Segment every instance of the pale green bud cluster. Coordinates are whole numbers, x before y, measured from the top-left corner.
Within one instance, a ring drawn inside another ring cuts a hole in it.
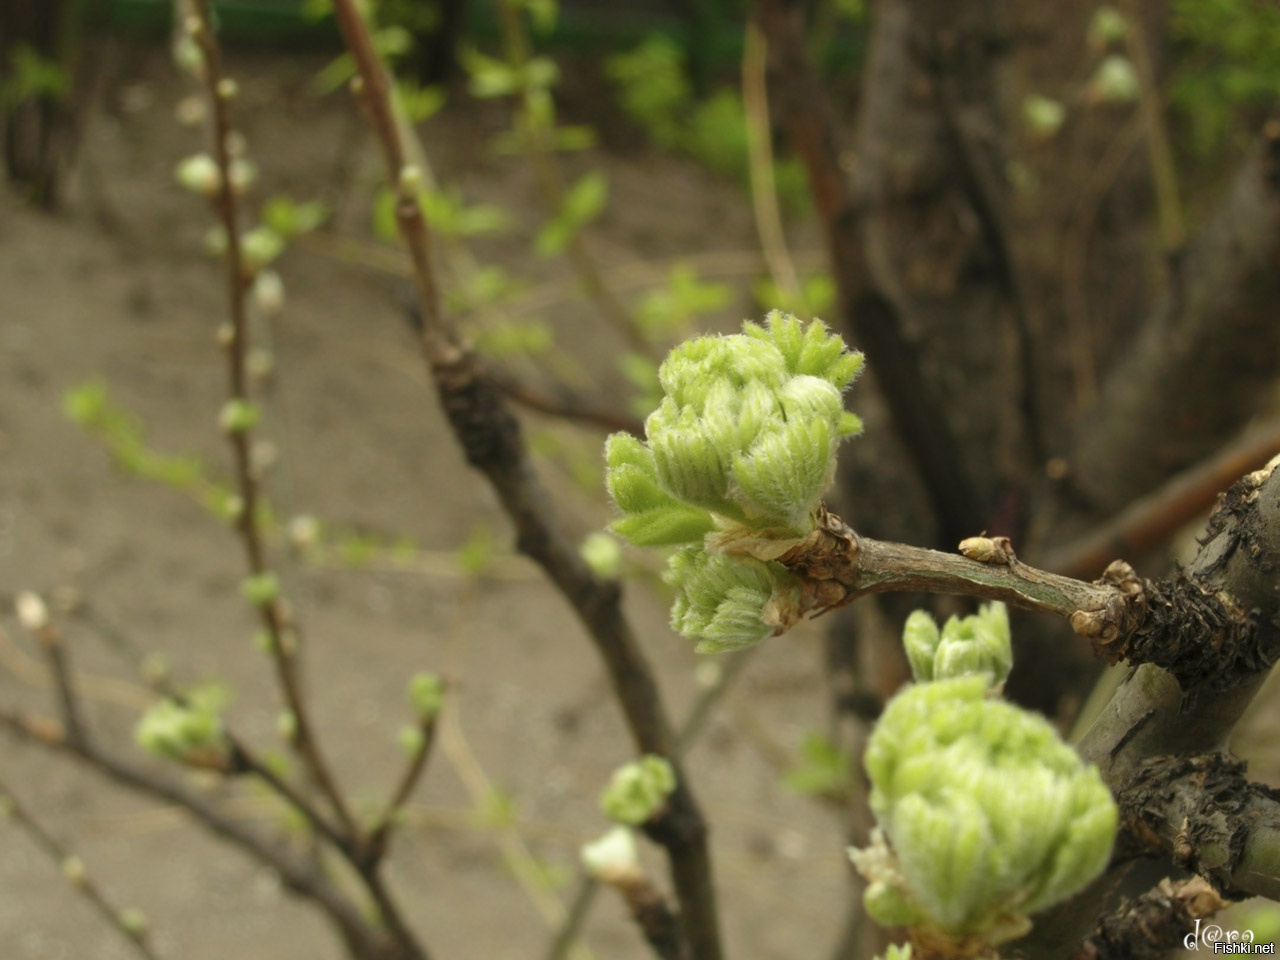
[[[798,583],[780,564],[763,562],[752,558],[710,552],[703,548],[690,546],[681,549],[671,556],[664,580],[677,589],[671,616],[672,626],[683,635],[699,639],[695,650],[700,653],[720,652],[748,647],[779,631],[785,621],[783,613],[790,605],[787,600],[798,595]]]
[[[885,925],[910,925],[935,937],[980,938],[993,945],[1022,934],[1030,927],[1027,916],[1075,893],[1106,867],[1117,826],[1117,809],[1096,768],[1085,765],[1045,719],[989,697],[989,677],[979,674],[915,685],[889,703],[869,742],[865,762],[872,786],[871,803],[880,827],[870,849],[853,852],[854,862],[870,882],[864,898],[868,912]]]
[[[155,704],[141,718],[135,729],[135,740],[142,749],[154,755],[194,766],[221,768],[227,759],[228,746],[220,719],[215,710],[206,705],[186,705],[166,699]]]
[[[978,614],[960,618],[951,616],[940,631],[935,620],[926,610],[916,610],[908,617],[904,630],[904,646],[916,681],[921,683],[975,674],[987,674],[992,685],[998,687],[1003,684],[1011,669],[1013,659],[1011,635],[1007,610],[1003,603],[995,602],[983,606]]]
[[[645,422],[646,443],[624,433],[611,436],[606,444],[607,490],[625,516],[610,525],[613,531],[639,546],[689,545],[674,556],[666,580],[678,589],[672,624],[708,651],[743,647],[774,633],[784,620],[776,610],[794,591],[796,581],[781,565],[728,554],[706,543],[707,534],[735,530],[758,538],[799,539],[813,530],[821,497],[833,480],[838,442],[861,431],[861,420],[843,409],[842,392],[858,375],[864,360],[816,320],[806,326],[794,317],[773,310],[762,325],[746,322],[741,335],[700,337],[675,348],[658,371],[665,397]]]
[[[618,823],[633,826],[643,824],[662,810],[668,796],[676,789],[676,779],[673,767],[667,759],[648,753],[639,760],[625,765],[616,770],[601,797],[601,808],[608,817]]]

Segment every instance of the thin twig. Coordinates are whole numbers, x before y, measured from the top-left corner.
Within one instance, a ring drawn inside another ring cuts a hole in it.
[[[182,808],[208,829],[275,871],[290,890],[318,904],[337,927],[346,942],[359,948],[358,957],[391,959],[380,933],[367,925],[358,907],[312,864],[306,862],[283,846],[225,815],[210,803],[158,775],[112,754],[93,744],[71,742],[59,722],[47,718],[31,717],[0,706],[0,725],[21,740],[71,756],[118,784]]]
[[[113,929],[117,930],[131,945],[137,954],[147,960],[157,960],[148,942],[148,933],[144,923],[131,922],[128,911],[123,911],[115,907],[85,870],[82,862],[51,835],[18,800],[9,786],[0,779],[0,806],[6,816],[16,822],[63,873],[66,880],[77,893],[85,898]]]
[[[425,770],[435,739],[436,717],[422,719],[416,728],[421,737],[415,745],[396,785],[382,812],[376,816],[368,836],[366,856],[379,858],[384,855],[390,833],[399,815]]]
[[[383,148],[389,179],[398,188],[397,226],[412,258],[423,320],[422,350],[435,380],[444,411],[471,465],[486,475],[516,528],[518,548],[537,561],[574,607],[604,661],[638,750],[674,758],[674,735],[653,674],[622,611],[620,586],[595,578],[553,521],[549,503],[528,459],[518,425],[492,383],[485,378],[473,355],[463,349],[452,325],[444,315],[430,255],[429,234],[413,187],[414,171],[406,169],[401,132],[394,119],[388,80],[354,0],[335,0],[335,15],[359,72],[357,87]],[[687,777],[673,758],[678,786],[667,802],[660,842],[666,847],[680,909],[683,931],[695,960],[720,960],[722,950],[706,828]]]
[[[567,252],[583,288],[634,349],[645,354],[651,354],[655,347],[645,339],[631,311],[617,296],[605,280],[581,229],[570,236]],[[559,215],[568,191],[539,109],[535,103],[533,91],[526,88],[521,92],[522,126],[528,155],[550,216]],[[498,0],[500,23],[507,58],[518,73],[524,73],[531,58],[531,52],[524,22],[524,4],[510,0]]]
[[[542,392],[493,365],[487,365],[486,376],[508,397],[523,407],[573,422],[588,424],[612,431],[625,431],[639,437],[644,437],[643,422],[638,418],[621,413],[589,406],[576,397],[562,397]]]
[[[80,707],[59,628],[50,615],[44,600],[34,593],[23,593],[18,598],[16,604],[20,621],[39,645],[45,656],[57,696],[63,723],[69,737],[78,743],[86,738],[86,729],[82,721]]]
[[[230,328],[223,340],[227,361],[230,402],[247,405],[250,401],[248,366],[249,340],[247,286],[252,274],[245,261],[240,228],[240,215],[233,185],[231,140],[233,133],[230,106],[236,86],[222,74],[220,49],[213,31],[209,0],[193,0],[194,21],[184,25],[202,53],[202,74],[213,118],[212,145],[220,179],[214,204],[226,235],[226,269]],[[359,830],[320,748],[302,694],[296,659],[297,631],[279,596],[254,604],[263,628],[267,635],[278,683],[296,723],[295,747],[350,837],[359,837]],[[252,438],[250,429],[227,429],[227,435],[232,450],[240,510],[236,524],[245,552],[250,575],[258,579],[270,573],[259,517],[261,494],[258,473],[251,460]]]
[[[749,21],[745,31],[742,67],[742,89],[748,141],[749,167],[754,214],[763,252],[772,280],[789,301],[798,301],[801,291],[798,276],[787,247],[779,210],[774,178],[774,167],[771,139],[772,134],[766,80],[767,59],[765,41],[757,24]]]
[[[1116,556],[1137,556],[1160,545],[1214,504],[1222,490],[1243,474],[1261,468],[1280,451],[1280,419],[1273,419],[1250,429],[1238,441],[1197,465],[1172,478],[1162,486],[1077,540],[1067,543],[1037,559],[1041,566],[1067,576],[1080,577],[1096,576]]]
[[[702,690],[681,727],[676,740],[677,755],[684,756],[705,728],[707,722],[753,655],[757,646],[731,654],[726,658],[714,683]],[[600,885],[592,876],[584,874],[578,892],[571,903],[567,918],[552,940],[546,960],[563,960],[578,937],[588,918]]]
[[[1121,0],[1127,25],[1125,37],[1130,56],[1139,79],[1139,106],[1143,121],[1154,188],[1163,250],[1168,255],[1177,253],[1186,242],[1186,228],[1184,223],[1174,156],[1163,114],[1163,107],[1141,12],[1135,0]]]

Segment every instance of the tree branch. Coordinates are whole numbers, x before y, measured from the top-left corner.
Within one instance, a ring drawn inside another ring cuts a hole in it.
[[[1128,841],[1121,849],[1122,856],[1171,855],[1174,866],[1202,876],[1225,898],[1236,900],[1257,896],[1280,901],[1280,791],[1246,780],[1244,763],[1222,753],[1196,756],[1167,756],[1151,758],[1131,777],[1118,796]]]
[[[225,815],[209,802],[182,788],[91,743],[69,739],[60,724],[48,719],[30,717],[0,707],[0,726],[24,741],[74,757],[107,778],[127,788],[182,808],[211,832],[275,871],[287,888],[299,896],[317,903],[355,955],[362,960],[425,960],[426,954],[406,954],[381,931],[368,925],[358,907],[324,875],[284,846]]]
[[[1097,764],[1112,791],[1121,794],[1146,773],[1152,757],[1194,757],[1222,752],[1233,729],[1261,687],[1280,652],[1280,597],[1275,588],[1276,571],[1280,569],[1280,466],[1279,457],[1265,468],[1247,476],[1227,492],[1210,522],[1199,552],[1182,576],[1204,600],[1212,603],[1214,615],[1169,625],[1175,639],[1184,631],[1193,635],[1190,646],[1201,658],[1201,668],[1180,670],[1178,677],[1150,663],[1133,670],[1077,746],[1084,759]],[[1079,942],[1086,935],[1111,892],[1116,877],[1107,874],[1075,898],[1039,917],[1035,930],[1016,945],[1017,956],[1046,960],[1066,956],[1061,945]],[[1280,876],[1280,865],[1275,865],[1269,876]],[[1219,653],[1223,663],[1211,668]]]
[[[400,236],[410,251],[423,319],[422,347],[445,413],[469,463],[486,476],[516,528],[518,548],[540,564],[583,621],[603,660],[638,750],[667,757],[677,769],[677,786],[653,835],[667,849],[684,935],[694,960],[721,960],[720,933],[706,829],[687,776],[679,767],[675,739],[653,675],[622,612],[620,586],[595,578],[554,523],[549,501],[530,464],[517,423],[492,382],[485,377],[474,355],[463,347],[451,322],[445,317],[430,255],[430,237],[413,187],[414,171],[407,166],[403,135],[395,119],[388,78],[376,54],[354,0],[336,0],[335,15],[358,69],[358,90],[382,146],[389,179],[398,195],[396,211]]]
[[[1184,944],[1187,931],[1194,929],[1195,920],[1208,918],[1227,905],[1205,880],[1195,877],[1175,883],[1166,878],[1154,889],[1133,900],[1126,900],[1112,913],[1101,920],[1093,935],[1074,953],[1072,960],[1164,960],[1171,951]]]

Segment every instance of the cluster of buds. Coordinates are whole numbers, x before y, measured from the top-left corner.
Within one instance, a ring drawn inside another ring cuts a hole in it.
[[[1073,895],[1102,871],[1108,861],[1117,826],[1117,808],[1096,767],[1086,765],[1045,719],[993,697],[1010,664],[1008,622],[1003,610],[993,606],[970,618],[950,621],[940,632],[932,620],[913,615],[906,631],[908,653],[919,681],[891,700],[869,741],[865,761],[872,787],[870,801],[878,822],[870,848],[852,851],[853,862],[869,882],[864,899],[868,913],[884,925],[912,927],[913,939],[937,955],[967,955],[1021,935],[1030,928],[1029,915]]]
[[[172,700],[163,700],[151,707],[141,718],[135,730],[136,743],[146,752],[190,766],[216,770],[227,770],[231,755],[231,747],[217,712],[210,705],[178,703]]]
[[[816,320],[808,325],[774,310],[763,325],[745,322],[742,335],[697,337],[674,349],[658,371],[665,397],[645,422],[646,443],[624,433],[611,436],[606,445],[608,491],[624,515],[610,529],[638,546],[678,545],[666,578],[678,590],[672,626],[700,642],[699,650],[712,651],[747,646],[777,632],[793,619],[783,614],[797,582],[780,564],[744,555],[732,546],[766,539],[792,545],[815,528],[823,494],[833,482],[839,441],[861,431],[861,420],[843,409],[842,392],[859,374],[864,360]]]
[[[1007,609],[1003,603],[995,602],[983,606],[977,614],[962,618],[951,616],[941,629],[928,611],[916,610],[907,619],[903,634],[904,646],[915,680],[921,683],[975,674],[987,674],[993,689],[1000,690],[1010,671],[1013,659],[1011,636]]]

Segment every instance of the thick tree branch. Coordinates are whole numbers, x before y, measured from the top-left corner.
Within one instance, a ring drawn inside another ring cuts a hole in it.
[[[1204,879],[1196,877],[1176,883],[1166,878],[1156,887],[1136,899],[1124,901],[1118,909],[1100,921],[1096,930],[1073,955],[1072,960],[1163,960],[1175,949],[1183,945],[1188,931],[1194,929],[1195,920],[1208,918],[1228,905]]]
[[[1246,779],[1244,763],[1221,753],[1196,756],[1166,756],[1152,758],[1131,778],[1118,795],[1128,842],[1120,851],[1125,856],[1170,855],[1175,866],[1207,878],[1224,898],[1237,899],[1258,896],[1280,901],[1280,792]]]
[[[683,933],[693,960],[719,960],[721,953],[719,926],[706,828],[685,773],[679,769],[676,742],[652,672],[621,609],[621,587],[599,579],[592,574],[554,522],[552,507],[529,461],[517,421],[443,312],[430,251],[430,235],[415,193],[415,171],[406,161],[405,141],[394,114],[388,79],[353,0],[336,0],[335,12],[347,46],[358,67],[358,91],[383,148],[389,180],[398,194],[396,213],[400,235],[410,252],[422,316],[422,347],[445,413],[469,463],[486,476],[515,527],[518,548],[538,563],[567,599],[590,634],[604,662],[638,750],[667,757],[677,769],[677,789],[669,798],[665,814],[651,824],[650,834],[667,849]]]
[[[1189,621],[1192,653],[1198,647],[1201,668],[1181,671],[1178,676],[1149,663],[1132,672],[1077,746],[1084,759],[1099,765],[1106,782],[1120,795],[1145,774],[1153,757],[1191,757],[1222,752],[1234,727],[1260,689],[1280,651],[1280,593],[1275,589],[1280,561],[1280,458],[1231,487],[1213,517],[1199,552],[1182,577],[1205,601],[1216,601],[1215,614],[1224,618],[1218,629],[1205,621]],[[1066,955],[1061,946],[1084,938],[1108,898],[1116,878],[1107,875],[1067,903],[1041,917],[1031,935],[1018,943],[1016,955],[1044,960]],[[1250,867],[1250,874],[1280,876],[1280,869],[1268,871]],[[1222,666],[1210,668],[1221,652]]]

